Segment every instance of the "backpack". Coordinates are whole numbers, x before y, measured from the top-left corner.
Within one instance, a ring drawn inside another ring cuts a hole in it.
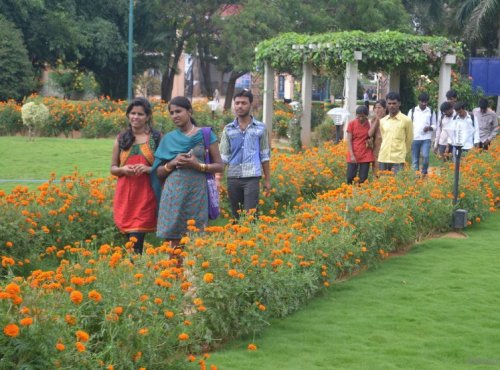
[[[414,108],[412,108],[411,111],[411,119],[413,123],[414,115]],[[432,122],[432,118],[434,111],[433,113],[433,108],[429,106],[431,113],[431,120]]]

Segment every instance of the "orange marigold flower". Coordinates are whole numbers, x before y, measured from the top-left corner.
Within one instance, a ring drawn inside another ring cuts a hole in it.
[[[161,298],[156,297],[154,300],[154,303],[158,305],[161,305],[163,301]]]
[[[80,304],[83,300],[83,294],[79,291],[75,290],[71,292],[70,297],[71,301],[76,304]]]
[[[80,330],[77,330],[75,334],[78,341],[85,342],[87,342],[88,341],[90,337],[88,333],[84,331]]]
[[[187,221],[187,225],[190,226],[194,226],[196,225],[196,221],[193,219],[191,219]]]
[[[141,335],[147,335],[149,332],[148,328],[142,328],[138,330],[138,334]]]
[[[72,326],[76,324],[76,317],[73,316],[69,314],[66,314],[65,316],[65,320],[67,323],[67,324]]]
[[[4,327],[3,331],[5,335],[11,337],[15,337],[19,335],[19,327],[15,324],[9,324]]]
[[[31,317],[27,317],[25,318],[24,318],[20,320],[20,324],[23,326],[29,326],[33,324],[33,319]]]
[[[14,244],[10,241],[8,241],[5,243],[6,247],[7,247],[11,248],[13,245]]]
[[[266,309],[265,305],[261,304],[260,305],[259,303],[258,308],[260,311],[265,311]]]
[[[65,345],[60,342],[58,342],[55,347],[57,347],[55,348],[59,351],[64,351],[65,349]]]
[[[193,362],[196,361],[196,357],[194,355],[190,354],[187,358],[187,359],[189,362]]]
[[[17,284],[13,283],[10,283],[5,287],[5,291],[11,294],[19,294],[20,292],[20,288]]]
[[[206,273],[205,275],[204,273],[203,279],[205,283],[212,283],[214,280],[214,275],[211,273]]]
[[[100,302],[102,299],[102,295],[98,292],[95,290],[93,290],[88,293],[88,295],[89,299],[93,300],[95,302]]]
[[[79,353],[80,352],[84,352],[86,349],[85,345],[84,344],[80,342],[76,342],[75,345],[75,346]]]
[[[211,265],[210,264],[208,261],[204,261],[203,263],[202,261],[201,267],[206,269],[207,268]]]
[[[253,351],[257,350],[257,346],[254,344],[252,343],[248,345],[247,348],[248,350]]]
[[[180,341],[184,341],[189,339],[189,335],[186,333],[183,333],[179,334],[178,338]]]
[[[113,311],[115,314],[120,315],[123,313],[123,308],[120,306],[118,306],[114,308]]]
[[[174,312],[170,311],[164,311],[165,318],[166,316],[169,319],[173,318],[175,316]]]

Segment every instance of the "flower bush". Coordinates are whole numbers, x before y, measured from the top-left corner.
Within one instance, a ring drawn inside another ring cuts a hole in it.
[[[49,111],[47,107],[42,103],[28,102],[22,106],[21,111],[22,120],[24,125],[28,127],[30,133],[36,130],[41,130],[45,126],[49,119]]]
[[[22,118],[21,113],[21,106],[14,100],[9,100],[7,101],[0,101],[0,135],[13,135],[17,133],[22,132],[23,128]]]
[[[423,180],[417,179],[412,171],[404,171],[397,176],[382,176],[372,182],[351,186],[343,184],[345,174],[344,145],[326,145],[321,148],[307,149],[300,153],[274,151],[271,164],[273,192],[270,197],[263,197],[259,216],[247,215],[237,224],[229,223],[209,226],[202,234],[188,221],[189,235],[182,239],[183,250],[173,251],[167,243],[157,246],[147,244],[143,256],[132,255],[133,241],[122,243],[111,233],[102,232],[113,228],[109,211],[113,188],[110,180],[81,178],[76,173],[58,185],[53,183],[45,184],[34,192],[16,190],[10,194],[0,193],[0,225],[13,218],[21,221],[4,228],[0,234],[0,252],[3,278],[0,283],[0,368],[38,367],[45,368],[74,368],[76,363],[83,368],[205,368],[210,362],[204,353],[231,338],[258,331],[267,326],[270,318],[284,316],[295,310],[339,277],[359,269],[418,239],[451,228],[453,167],[443,167]],[[495,209],[500,199],[500,151],[497,140],[488,152],[472,150],[464,157],[458,207],[467,209],[471,223],[479,220]],[[178,254],[183,261],[182,267],[169,256]]]

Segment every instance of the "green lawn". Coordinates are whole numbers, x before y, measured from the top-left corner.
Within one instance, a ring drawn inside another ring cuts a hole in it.
[[[29,141],[24,137],[0,137],[0,157],[2,161],[0,165],[0,189],[8,191],[20,184],[35,188],[40,182],[2,182],[2,180],[47,180],[52,172],[56,172],[57,178],[72,173],[76,166],[81,174],[92,173],[92,176],[100,177],[109,175],[112,148],[114,139],[75,139],[53,138],[37,138],[33,141]]]
[[[218,365],[219,370],[270,369],[439,369],[500,369],[500,258],[499,231],[500,213],[496,212],[488,221],[466,230],[467,239],[438,238],[418,244],[406,255],[389,259],[378,266],[346,281],[335,283],[324,296],[319,297],[301,311],[282,320],[273,320],[270,327],[261,335],[230,343],[211,357],[211,362]],[[253,352],[246,349],[248,343],[255,343],[259,349]]]

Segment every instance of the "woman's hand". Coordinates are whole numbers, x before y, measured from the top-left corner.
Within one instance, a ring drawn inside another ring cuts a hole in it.
[[[126,165],[120,168],[123,176],[135,176],[136,174],[135,165]]]
[[[138,175],[145,174],[149,174],[151,171],[151,167],[144,164],[138,164],[134,166],[135,168],[135,174]]]
[[[182,153],[178,154],[176,158],[174,159],[176,167],[177,168],[188,168],[195,169],[199,168],[199,163],[196,157],[189,152],[190,153]]]

